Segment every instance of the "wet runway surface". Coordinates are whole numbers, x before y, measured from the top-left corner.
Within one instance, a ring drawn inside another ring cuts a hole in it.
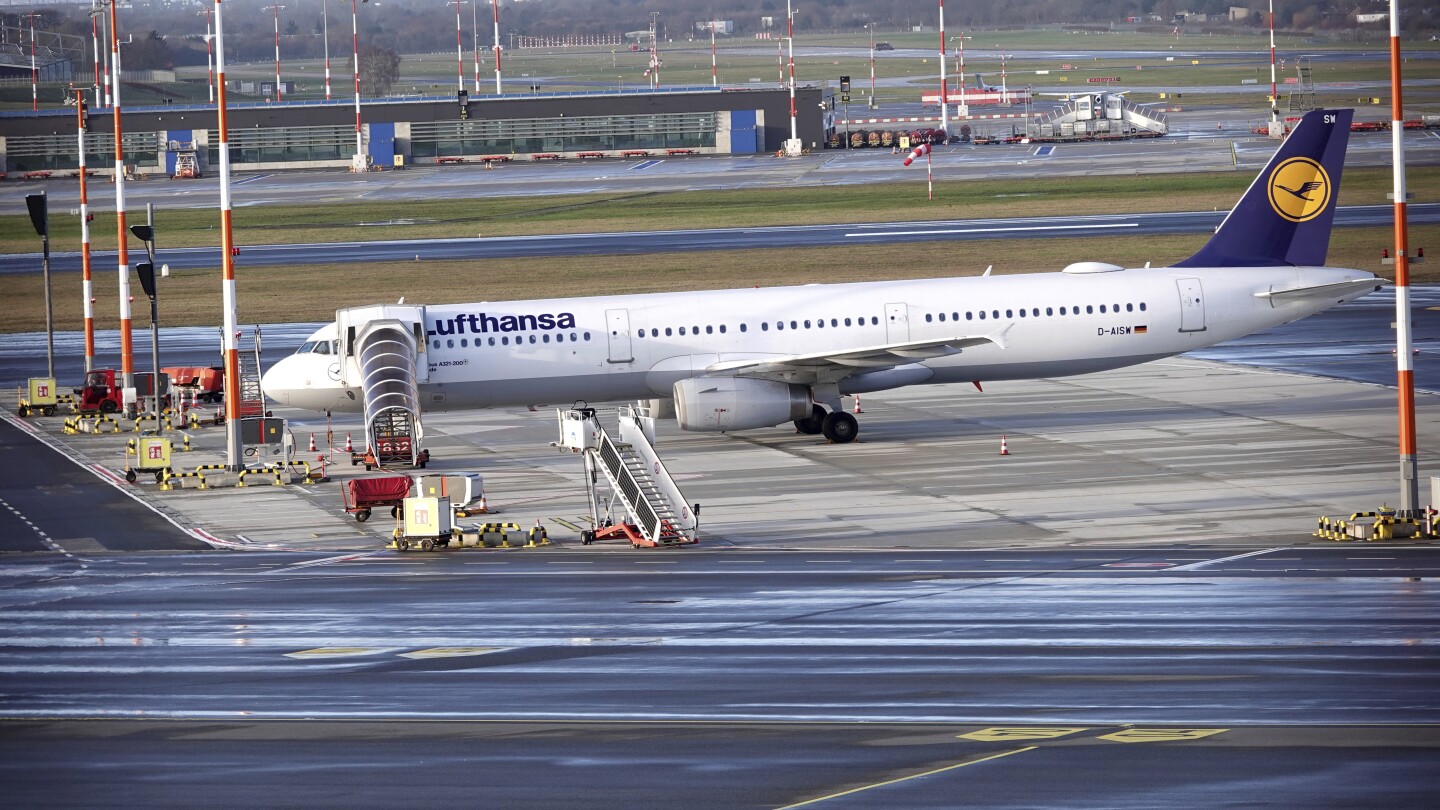
[[[678,554],[576,550],[536,555],[232,554],[95,557],[85,569],[55,554],[5,564],[0,619],[0,769],[17,806],[201,804],[216,791],[243,806],[387,806],[405,800],[508,806],[780,807],[821,798],[817,807],[850,807],[1259,805],[1303,807],[1412,804],[1439,787],[1440,693],[1436,693],[1440,549],[1386,546],[1235,550],[1140,546],[1102,550],[744,551],[692,549]]]

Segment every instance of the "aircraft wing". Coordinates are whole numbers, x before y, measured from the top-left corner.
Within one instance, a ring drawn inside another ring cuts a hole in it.
[[[1378,287],[1390,282],[1383,279],[1360,279],[1344,282],[1286,289],[1255,292],[1254,297],[1269,299],[1274,305],[1281,302],[1342,297],[1365,287]]]
[[[990,344],[1005,348],[1004,335],[1009,329],[1009,325],[988,335],[964,336],[933,340],[903,342],[829,352],[720,362],[706,367],[707,375],[747,377],[808,384],[834,382],[858,372],[880,370],[959,353],[967,348]]]

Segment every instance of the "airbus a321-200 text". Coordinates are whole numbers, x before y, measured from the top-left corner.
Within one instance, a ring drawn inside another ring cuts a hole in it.
[[[1129,269],[1094,261],[1077,262],[1056,273],[929,279],[446,305],[382,305],[346,309],[263,376],[264,393],[282,404],[318,411],[373,413],[398,402],[422,412],[577,401],[671,400],[681,428],[694,431],[740,431],[794,423],[798,429],[842,444],[857,437],[858,421],[841,406],[841,397],[917,385],[1043,378],[1098,372],[1165,358],[1300,319],[1378,289],[1385,282],[1369,272],[1324,266],[1353,110],[1316,110],[1306,114],[1202,249],[1172,266]],[[388,352],[393,370],[381,382],[366,383],[366,371]],[[370,340],[377,324],[387,326],[391,339]]]

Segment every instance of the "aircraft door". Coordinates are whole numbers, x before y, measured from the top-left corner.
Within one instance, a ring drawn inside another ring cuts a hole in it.
[[[1177,284],[1181,306],[1181,332],[1191,332],[1206,331],[1205,314],[1201,282],[1199,278],[1179,278]]]
[[[1106,94],[1104,97],[1104,104],[1105,118],[1111,120],[1123,120],[1123,106],[1124,100],[1123,96]]]
[[[885,305],[887,343],[901,343],[910,341],[907,305],[903,303],[891,303]]]
[[[633,355],[628,315],[628,310],[622,309],[606,310],[607,329],[609,352],[608,362],[613,364],[633,362]]]

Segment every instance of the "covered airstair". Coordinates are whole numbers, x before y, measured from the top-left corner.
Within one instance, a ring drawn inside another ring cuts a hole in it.
[[[618,413],[618,439],[612,436],[602,425],[595,409],[579,406],[566,410],[557,410],[560,438],[559,447],[583,454],[587,492],[595,528],[586,532],[582,539],[585,544],[610,537],[626,538],[634,547],[676,546],[697,543],[699,505],[690,506],[653,447],[654,419],[636,408],[622,407]],[[617,520],[614,514],[616,506],[623,510],[623,519]],[[608,493],[601,489],[602,476]]]
[[[1095,93],[1078,96],[1051,113],[1041,117],[1029,134],[1033,137],[1047,138],[1056,137],[1119,136],[1141,134],[1168,134],[1168,123],[1164,112],[1134,103],[1117,93]]]
[[[340,365],[347,376],[359,373],[359,380],[341,380],[352,388],[357,382],[363,393],[366,442],[365,464],[383,468],[406,467],[424,467],[429,457],[421,445],[423,437],[418,385],[427,369],[424,359],[424,319],[421,307],[387,306],[342,310],[337,313],[345,362]]]
[[[242,418],[260,417],[264,415],[265,408],[264,397],[261,385],[261,361],[262,337],[260,325],[256,325],[253,330],[253,351],[248,347],[238,348],[237,355],[239,369],[237,415]],[[237,346],[243,343],[243,330],[237,340]]]

